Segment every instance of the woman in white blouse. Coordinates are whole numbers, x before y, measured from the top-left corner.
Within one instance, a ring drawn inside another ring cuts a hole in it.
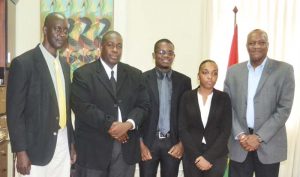
[[[205,60],[199,65],[198,78],[201,84],[195,89],[187,92],[182,96],[179,111],[179,135],[184,147],[185,153],[184,151],[183,163],[184,173],[186,177],[222,177],[226,168],[228,148],[227,147],[227,143],[231,132],[232,118],[231,104],[229,96],[224,92],[214,89],[214,86],[218,77],[218,68],[216,63],[211,60]]]

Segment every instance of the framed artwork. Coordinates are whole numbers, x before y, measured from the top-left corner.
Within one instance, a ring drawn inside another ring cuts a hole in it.
[[[113,29],[113,0],[40,0],[41,4],[40,8],[41,14],[41,30],[43,25],[44,20],[48,13],[54,12],[58,12],[63,13],[66,17],[68,21],[69,27],[69,34],[68,45],[62,50],[60,55],[66,59],[70,63],[72,74],[75,69],[85,64],[93,61],[99,58],[100,54],[100,44],[101,38],[105,32]],[[41,34],[41,39],[43,36]]]

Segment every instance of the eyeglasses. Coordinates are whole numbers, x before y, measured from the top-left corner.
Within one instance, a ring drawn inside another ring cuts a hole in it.
[[[253,47],[257,45],[261,47],[266,46],[268,43],[264,41],[252,41],[254,42],[250,42],[249,41],[248,46]]]
[[[161,51],[157,51],[154,53],[164,56],[165,55],[170,56],[174,56],[175,52],[174,54],[174,51],[170,51],[160,50]]]

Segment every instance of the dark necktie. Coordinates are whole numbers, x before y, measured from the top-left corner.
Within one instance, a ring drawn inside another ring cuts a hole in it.
[[[113,91],[116,96],[116,84],[117,84],[115,79],[114,76],[114,72],[112,69],[111,74],[110,80],[113,90]]]

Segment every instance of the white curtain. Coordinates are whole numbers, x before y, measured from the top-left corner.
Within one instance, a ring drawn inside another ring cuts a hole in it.
[[[176,52],[176,56],[173,68],[190,76],[193,82],[193,87],[198,86],[196,75],[200,63],[202,59],[210,58],[215,60],[218,64],[219,68],[219,78],[216,87],[222,90],[225,76],[231,43],[233,34],[234,20],[233,8],[237,5],[238,11],[237,16],[239,48],[239,62],[248,60],[248,54],[246,50],[246,38],[248,33],[252,30],[258,28],[265,30],[268,34],[270,43],[268,56],[275,59],[287,62],[293,65],[295,71],[296,89],[293,110],[287,123],[288,139],[288,160],[281,163],[280,173],[280,177],[300,177],[300,170],[298,170],[300,165],[300,95],[300,65],[297,64],[300,56],[300,46],[296,43],[300,41],[300,0],[190,0],[186,1],[178,0],[160,0],[144,1],[138,0],[118,1],[116,0],[114,8],[115,17],[114,21],[115,29],[123,34],[124,43],[123,58],[122,60],[145,71],[152,68],[154,66],[151,54],[153,50],[153,45],[155,41],[161,38],[168,38],[175,43]]]
[[[287,62],[293,65],[295,70],[296,90],[292,112],[287,123],[288,139],[288,159],[281,163],[280,172],[280,177],[300,177],[300,172],[299,168],[300,164],[300,108],[300,91],[299,87],[300,81],[300,67],[299,63],[300,49],[298,42],[300,41],[300,1],[298,0],[241,0],[232,1],[216,0],[207,0],[208,7],[212,7],[210,13],[213,15],[206,15],[212,19],[205,19],[205,21],[210,21],[210,24],[207,28],[213,29],[211,34],[210,49],[210,55],[212,59],[216,60],[219,65],[221,75],[218,80],[219,80],[217,87],[222,88],[225,75],[227,67],[228,58],[233,34],[234,18],[233,8],[237,5],[238,11],[237,16],[239,48],[239,62],[249,60],[246,48],[246,38],[248,33],[253,29],[260,28],[264,30],[268,33],[270,42],[268,56],[275,59]]]

